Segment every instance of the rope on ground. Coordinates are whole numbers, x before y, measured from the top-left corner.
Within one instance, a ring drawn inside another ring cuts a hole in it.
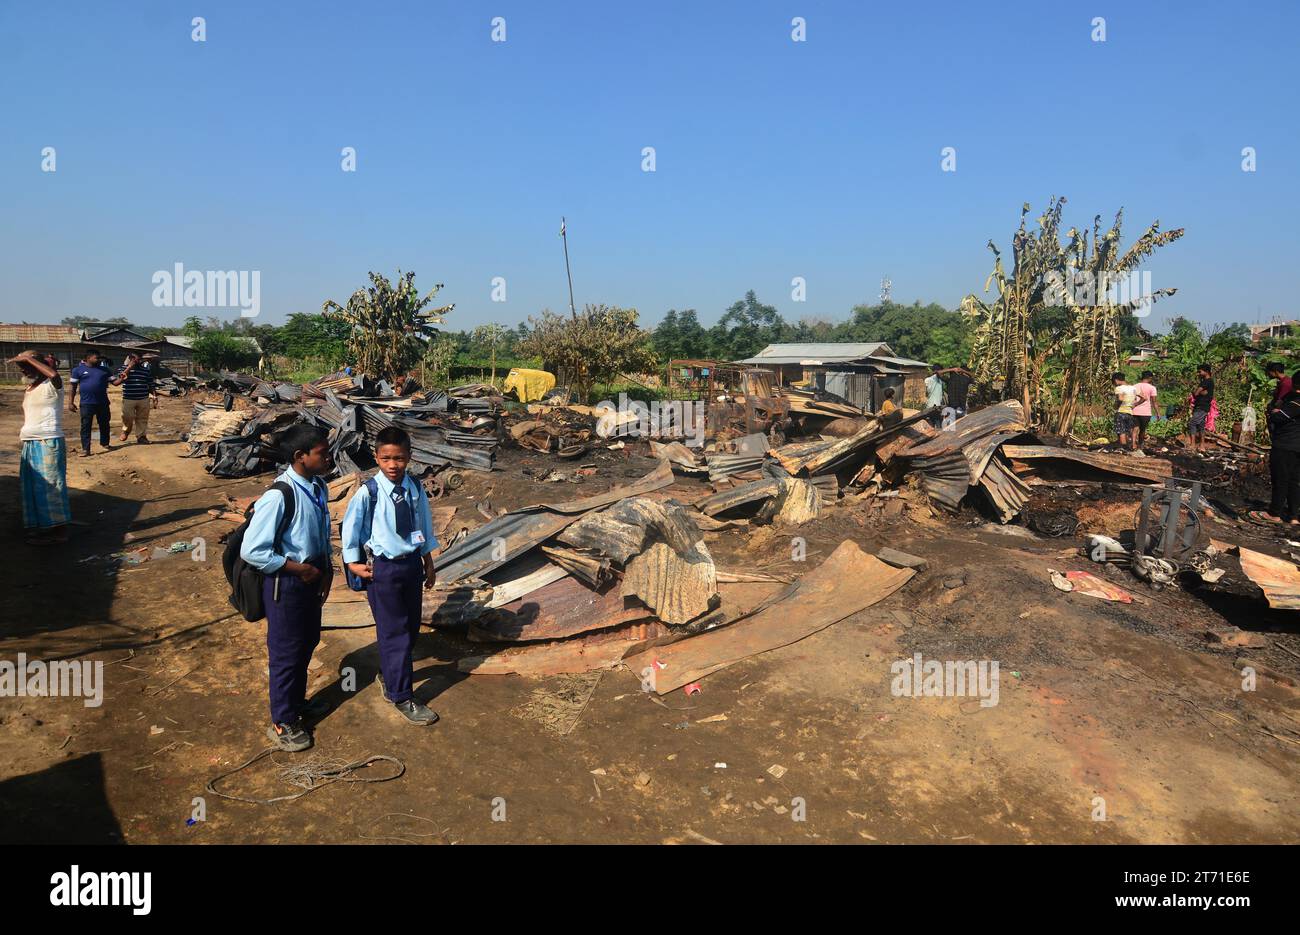
[[[358,832],[359,837],[366,840],[399,840],[408,844],[417,844],[421,842],[411,839],[416,838],[438,837],[447,842],[447,834],[450,829],[422,833],[407,830],[400,834],[380,835],[371,835]],[[414,819],[436,825],[433,820],[419,815],[399,813],[391,813],[380,816],[371,823],[367,830],[374,830],[374,826],[384,819],[393,818]]]
[[[294,800],[336,782],[384,782],[400,778],[406,771],[404,762],[390,755],[373,755],[357,761],[347,762],[317,754],[307,758],[298,758],[279,769],[278,776],[281,780],[302,788],[302,792],[266,799],[256,799],[224,792],[216,788],[218,782],[251,766],[263,758],[280,751],[275,748],[266,748],[242,764],[209,780],[205,787],[205,791],[223,798],[259,805],[265,805]],[[371,777],[357,776],[353,774],[380,762],[387,762],[396,766],[397,772],[389,776]]]

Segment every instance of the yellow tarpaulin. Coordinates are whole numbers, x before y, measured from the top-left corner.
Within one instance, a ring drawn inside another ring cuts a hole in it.
[[[511,370],[505,379],[503,386],[505,392],[514,391],[519,401],[525,403],[540,399],[556,385],[556,379],[554,375],[545,371],[515,368]]]

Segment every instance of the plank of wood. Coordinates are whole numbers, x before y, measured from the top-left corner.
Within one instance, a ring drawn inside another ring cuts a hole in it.
[[[655,676],[655,692],[663,694],[754,655],[796,642],[889,596],[914,576],[913,570],[894,568],[865,552],[855,543],[847,539],[818,567],[784,590],[781,596],[744,620],[665,646],[656,647],[625,659],[625,664],[636,674],[651,666]]]

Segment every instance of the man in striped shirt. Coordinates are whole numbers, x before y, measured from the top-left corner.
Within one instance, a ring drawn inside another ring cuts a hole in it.
[[[122,411],[123,431],[119,439],[125,442],[134,427],[138,444],[149,444],[147,432],[150,407],[156,408],[158,399],[154,383],[154,374],[152,364],[135,351],[127,355],[125,364],[112,382],[122,386]]]

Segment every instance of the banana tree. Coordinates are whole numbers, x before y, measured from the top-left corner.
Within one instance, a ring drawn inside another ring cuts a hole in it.
[[[372,284],[368,289],[358,289],[343,306],[332,300],[324,301],[322,315],[345,321],[350,328],[347,347],[350,360],[362,372],[375,377],[390,379],[406,372],[423,357],[428,341],[439,333],[436,326],[444,323],[444,316],[454,310],[454,305],[429,308],[443,284],[437,284],[422,299],[414,286],[415,272],[402,273],[399,269],[395,285],[383,276],[372,271],[368,274]]]

